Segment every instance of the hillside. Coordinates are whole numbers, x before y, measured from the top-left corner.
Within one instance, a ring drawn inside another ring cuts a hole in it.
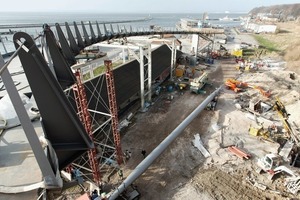
[[[279,14],[283,17],[292,16],[296,18],[300,16],[300,3],[296,4],[290,4],[276,5],[265,7],[257,7],[253,9],[248,13],[254,15],[255,15],[259,13],[270,13],[275,15],[279,15]]]
[[[286,22],[282,23],[277,23],[277,25],[280,31],[276,34],[264,35],[264,37],[275,44],[280,50],[284,60],[288,63],[287,64],[288,69],[297,73],[300,74],[300,58],[299,54],[300,48],[300,24],[296,22]]]

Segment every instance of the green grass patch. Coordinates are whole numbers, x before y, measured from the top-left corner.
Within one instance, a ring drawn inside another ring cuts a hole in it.
[[[259,44],[259,48],[261,49],[265,49],[269,52],[278,52],[280,51],[276,45],[277,44],[275,44],[267,39],[260,35],[254,35],[254,37]]]
[[[106,71],[105,66],[104,65],[100,65],[102,66],[98,66],[96,69],[95,67],[93,71],[94,75],[95,76],[96,76]]]
[[[89,80],[91,78],[90,73],[85,73],[87,74],[83,74],[83,80]]]

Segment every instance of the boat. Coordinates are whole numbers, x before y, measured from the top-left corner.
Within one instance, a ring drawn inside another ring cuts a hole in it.
[[[220,21],[233,21],[233,18],[228,18],[230,17],[226,16],[222,18],[219,18]]]

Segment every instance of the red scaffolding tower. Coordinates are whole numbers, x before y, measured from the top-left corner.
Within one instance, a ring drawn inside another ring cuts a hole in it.
[[[86,94],[84,86],[81,80],[81,76],[79,71],[78,69],[75,73],[76,80],[77,80],[73,87],[73,90],[79,117],[86,131],[89,135],[90,139],[94,141],[94,139],[92,129],[91,119],[90,114],[88,110],[88,106]],[[96,146],[88,151],[89,160],[90,166],[92,170],[93,179],[97,185],[100,185],[100,178],[101,180],[100,173],[98,167],[98,161],[96,155]]]
[[[112,65],[112,61],[110,60],[106,60],[105,59],[104,64],[106,68],[106,82],[108,95],[108,99],[109,103],[110,111],[112,119],[112,129],[115,146],[116,152],[116,158],[119,165],[123,162],[123,157],[121,147],[120,134],[118,128],[118,113],[116,100],[115,87],[114,83],[113,70],[111,70]]]

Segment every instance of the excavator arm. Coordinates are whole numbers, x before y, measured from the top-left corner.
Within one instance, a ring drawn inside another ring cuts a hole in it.
[[[235,79],[227,79],[225,82],[225,86],[229,89],[230,89],[236,92],[236,93],[244,90],[242,89],[245,88],[252,88],[257,90],[264,96],[268,98],[272,95],[271,94],[270,91],[266,91],[262,88],[259,86],[251,85],[245,82],[242,82]]]

